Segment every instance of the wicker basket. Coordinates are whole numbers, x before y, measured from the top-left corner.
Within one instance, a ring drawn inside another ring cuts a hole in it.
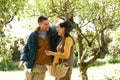
[[[50,65],[49,67],[48,65],[48,70],[52,76],[57,77],[64,77],[66,74],[69,67],[63,66],[56,66]]]

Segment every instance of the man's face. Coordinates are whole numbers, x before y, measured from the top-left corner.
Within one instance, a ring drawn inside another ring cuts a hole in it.
[[[49,29],[50,25],[48,20],[43,20],[43,21],[38,23],[38,24],[41,29],[41,31],[49,31]]]

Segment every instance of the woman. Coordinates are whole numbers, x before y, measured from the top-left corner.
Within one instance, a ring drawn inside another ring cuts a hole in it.
[[[61,39],[58,44],[56,49],[57,51],[58,52],[46,51],[47,56],[48,55],[52,55],[55,56],[54,59],[53,63],[55,64],[59,64],[62,58],[64,64],[67,66],[69,66],[69,68],[66,75],[65,76],[65,77],[60,78],[56,78],[56,80],[71,80],[72,69],[73,65],[73,56],[74,48],[73,50],[74,46],[74,40],[73,39],[67,31],[68,31],[68,24],[67,26],[66,22],[62,22],[64,23],[60,23],[58,27],[56,29],[58,33],[59,36],[61,36]]]

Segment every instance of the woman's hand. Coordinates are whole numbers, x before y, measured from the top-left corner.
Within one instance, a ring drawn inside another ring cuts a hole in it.
[[[47,51],[45,51],[46,55],[47,55],[50,56],[48,55],[57,56],[57,52]]]
[[[47,56],[51,55],[50,52],[52,51],[45,51],[46,55],[49,55]]]

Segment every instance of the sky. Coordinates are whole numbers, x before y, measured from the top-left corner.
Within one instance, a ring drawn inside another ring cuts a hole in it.
[[[26,28],[25,29],[25,25],[29,24],[27,23],[32,23],[26,20],[23,20],[19,21],[15,18],[10,24],[12,25],[12,30],[10,34],[14,37],[19,37],[23,38],[29,35],[32,31],[33,30],[30,30]]]

